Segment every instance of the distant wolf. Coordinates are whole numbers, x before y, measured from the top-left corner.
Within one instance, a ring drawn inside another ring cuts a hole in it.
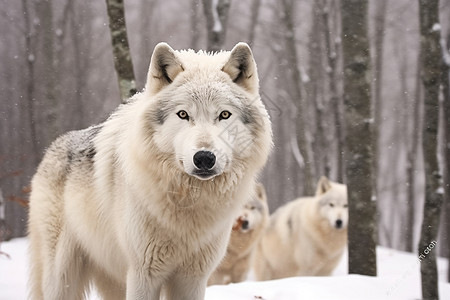
[[[292,201],[277,209],[271,217],[268,228],[261,239],[255,251],[254,268],[256,280],[268,280],[296,276],[326,276],[331,274],[341,258],[347,242],[348,207],[347,200],[347,189],[346,185],[333,182],[322,176],[318,183],[315,196],[302,198]]]
[[[239,216],[234,223],[230,239],[224,259],[213,273],[208,281],[208,285],[235,283],[244,281],[247,277],[250,268],[253,251],[264,230],[268,223],[269,215],[266,193],[263,184],[257,183],[255,188],[255,192],[245,204]]]
[[[260,98],[257,69],[251,50],[247,44],[239,43],[230,51],[211,53],[189,50],[176,51],[164,42],[155,47],[151,60],[145,89],[120,106],[104,123],[82,130],[67,133],[58,138],[48,149],[33,178],[28,227],[29,231],[31,261],[30,292],[31,299],[59,300],[82,299],[92,282],[104,299],[203,299],[208,279],[224,255],[234,219],[253,190],[255,178],[265,164],[272,145],[272,131],[267,112]]]

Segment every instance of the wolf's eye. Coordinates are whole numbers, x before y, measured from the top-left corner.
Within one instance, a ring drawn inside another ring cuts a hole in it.
[[[330,208],[331,207],[334,207],[334,204],[333,203],[329,203]]]
[[[219,116],[219,121],[224,119],[228,119],[231,115],[231,113],[230,112],[225,110],[226,111],[222,111]]]
[[[185,120],[189,120],[189,116],[186,111],[182,110],[180,110],[177,114],[179,118]]]

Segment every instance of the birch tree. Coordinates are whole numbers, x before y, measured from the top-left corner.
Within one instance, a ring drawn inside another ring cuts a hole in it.
[[[367,28],[367,17],[368,11],[367,0],[341,0],[343,61],[344,69],[344,96],[346,137],[345,142],[345,158],[349,204],[348,248],[349,254],[349,273],[376,276],[376,225],[375,221],[376,209],[375,203],[372,199],[372,157],[373,153],[372,134],[370,77],[370,53]]]
[[[424,90],[424,122],[422,130],[423,137],[422,142],[424,156],[425,176],[425,197],[423,218],[421,230],[420,241],[418,247],[419,255],[426,254],[421,261],[421,272],[422,294],[423,299],[439,299],[438,293],[436,255],[435,251],[426,251],[429,247],[431,243],[435,242],[437,237],[440,215],[440,210],[443,199],[443,191],[441,174],[438,163],[437,152],[439,105],[439,90],[441,71],[441,57],[440,36],[439,13],[439,0],[419,0],[420,45],[421,51],[422,79]]]
[[[111,36],[113,50],[114,64],[118,78],[121,101],[124,102],[137,92],[135,78],[132,61],[130,49],[128,41],[124,8],[124,0],[106,0],[107,10],[109,18],[109,25]]]

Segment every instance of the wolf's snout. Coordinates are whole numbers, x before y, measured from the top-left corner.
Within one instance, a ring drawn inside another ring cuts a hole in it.
[[[249,229],[249,221],[247,220],[243,220],[242,223],[242,229],[245,230]]]
[[[193,160],[195,167],[201,170],[208,170],[212,169],[215,164],[216,160],[216,157],[212,152],[208,151],[199,151],[194,155]]]
[[[341,219],[339,219],[335,221],[335,227],[339,229],[340,228],[342,228],[343,222]]]

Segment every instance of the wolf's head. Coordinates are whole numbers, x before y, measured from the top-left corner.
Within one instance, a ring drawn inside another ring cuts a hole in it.
[[[233,230],[242,232],[243,233],[248,232],[256,228],[259,229],[264,228],[265,224],[268,220],[269,216],[266,193],[264,187],[261,183],[257,183],[255,187],[254,195],[246,202],[239,216],[235,221],[233,226]]]
[[[320,213],[323,218],[327,219],[331,227],[338,229],[346,229],[348,222],[348,210],[347,189],[346,185],[330,181],[327,177],[323,176],[319,180],[316,192],[316,197],[319,198],[319,207]]]
[[[144,121],[147,125],[144,133],[158,152],[166,154],[162,158],[174,168],[202,180],[208,180],[229,171],[239,172],[253,163],[253,169],[259,170],[265,164],[271,144],[271,128],[267,112],[260,99],[257,69],[251,50],[247,44],[239,43],[229,52],[211,53],[188,51],[175,51],[168,44],[160,43],[155,48],[151,61],[146,86],[143,94],[149,103],[145,109]]]

